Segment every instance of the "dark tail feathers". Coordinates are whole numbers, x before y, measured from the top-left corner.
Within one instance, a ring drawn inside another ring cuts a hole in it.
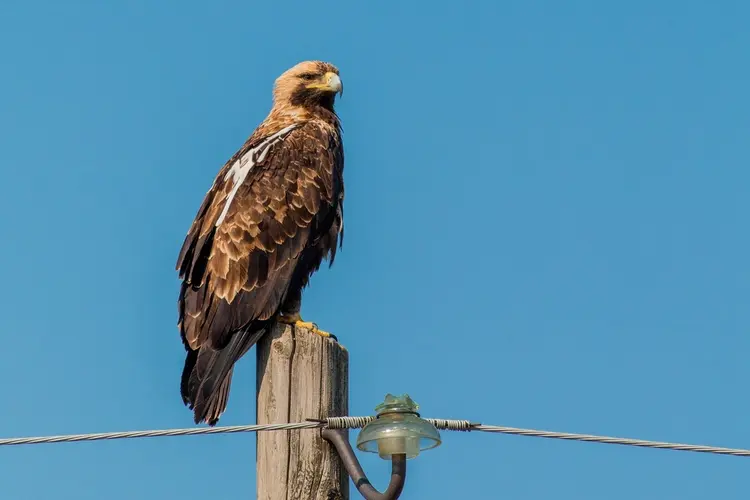
[[[181,394],[184,404],[194,411],[194,420],[196,424],[205,422],[211,426],[215,425],[226,408],[232,377],[234,363],[244,355],[258,340],[267,330],[268,325],[256,325],[251,329],[235,333],[227,345],[219,350],[214,349],[209,345],[203,345],[197,350],[187,352],[181,382]]]

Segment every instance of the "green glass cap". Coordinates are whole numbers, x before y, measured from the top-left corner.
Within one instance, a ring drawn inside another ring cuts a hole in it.
[[[393,454],[405,454],[407,459],[415,458],[423,450],[431,449],[441,444],[441,439],[438,431],[432,424],[421,418],[417,412],[418,406],[407,394],[396,396],[389,394],[385,396],[385,401],[376,407],[377,418],[366,425],[359,434],[357,441],[357,448],[363,451],[377,453],[382,459],[390,460]]]

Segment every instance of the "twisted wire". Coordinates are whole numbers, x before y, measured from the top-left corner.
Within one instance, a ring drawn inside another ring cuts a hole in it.
[[[100,433],[32,437],[0,439],[0,446],[69,442],[106,440],[136,438],[160,437],[211,434],[220,434],[250,432],[280,430],[309,429],[323,427],[321,423],[306,422],[304,423],[294,423],[213,427],[175,429],[140,431],[132,431]]]
[[[750,450],[742,449],[687,444],[614,437],[538,430],[488,425],[477,425],[472,429],[484,432],[499,433],[556,439],[592,442],[651,448],[676,450],[746,457],[750,456]]]
[[[475,430],[480,424],[476,423],[466,420],[458,420],[438,419],[426,418],[426,420],[433,424],[436,428],[441,430],[462,431],[468,431]]]
[[[311,420],[318,422],[325,422],[327,427],[333,429],[353,429],[362,428],[368,423],[376,419],[372,416],[358,417],[343,416],[345,417],[329,417],[323,420]],[[477,424],[471,422],[467,420],[454,420],[444,419],[424,418],[439,430],[464,431],[469,431],[474,429]]]
[[[319,422],[325,423],[328,428],[335,429],[354,429],[363,428],[368,423],[374,420],[376,418],[371,416],[361,417],[344,416],[342,417],[329,417]]]
[[[334,429],[351,429],[362,428],[376,417],[329,417],[325,419],[310,419],[306,422],[195,428],[99,433],[0,439],[0,446],[123,439],[134,438],[198,435],[290,430],[315,429],[326,427]],[[480,424],[465,420],[437,419],[425,418],[439,430],[462,431],[475,431],[555,439],[570,440],[651,448],[750,457],[750,450],[744,449],[708,446],[593,435],[569,433]]]

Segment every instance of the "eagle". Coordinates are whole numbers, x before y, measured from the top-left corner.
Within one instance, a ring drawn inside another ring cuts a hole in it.
[[[325,337],[336,338],[300,316],[302,292],[324,259],[331,267],[343,242],[344,156],[340,120],[334,109],[335,96],[344,92],[338,68],[324,61],[304,61],[287,70],[276,79],[273,88],[273,104],[269,113],[237,152],[223,165],[203,200],[184,240],[176,265],[181,283],[178,300],[178,327],[186,353],[180,388],[183,403],[193,411],[194,421],[214,426],[226,409],[234,365],[277,322],[305,328]]]

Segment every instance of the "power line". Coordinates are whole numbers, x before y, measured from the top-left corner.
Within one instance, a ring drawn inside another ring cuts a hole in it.
[[[486,432],[549,438],[567,440],[572,440],[641,447],[717,454],[750,457],[750,450],[731,448],[697,445],[624,438],[548,431],[487,425],[479,425],[471,429]]]
[[[478,431],[492,433],[497,433],[554,439],[571,440],[661,449],[665,449],[748,457],[750,454],[750,450],[699,445],[666,442],[604,436],[549,431],[502,426],[485,425],[464,420],[427,419],[440,430],[471,431]],[[331,417],[321,422],[332,428],[361,428],[375,417]]]
[[[313,419],[300,423],[290,423],[212,427],[158,430],[65,435],[0,439],[0,446],[122,439],[137,438],[197,435],[311,429],[327,427],[339,429],[349,429],[362,428],[375,417],[330,417],[322,420]],[[434,419],[426,418],[440,430],[463,431],[474,431],[556,439],[592,442],[661,449],[750,457],[750,450],[744,449],[730,448],[635,439],[559,432],[501,426],[486,425],[465,420]]]
[[[311,422],[304,423],[251,425],[194,428],[140,431],[132,431],[101,433],[48,436],[21,438],[0,439],[0,446],[70,442],[108,440],[134,438],[157,437],[235,433],[280,430],[313,429],[321,427],[325,424]]]

